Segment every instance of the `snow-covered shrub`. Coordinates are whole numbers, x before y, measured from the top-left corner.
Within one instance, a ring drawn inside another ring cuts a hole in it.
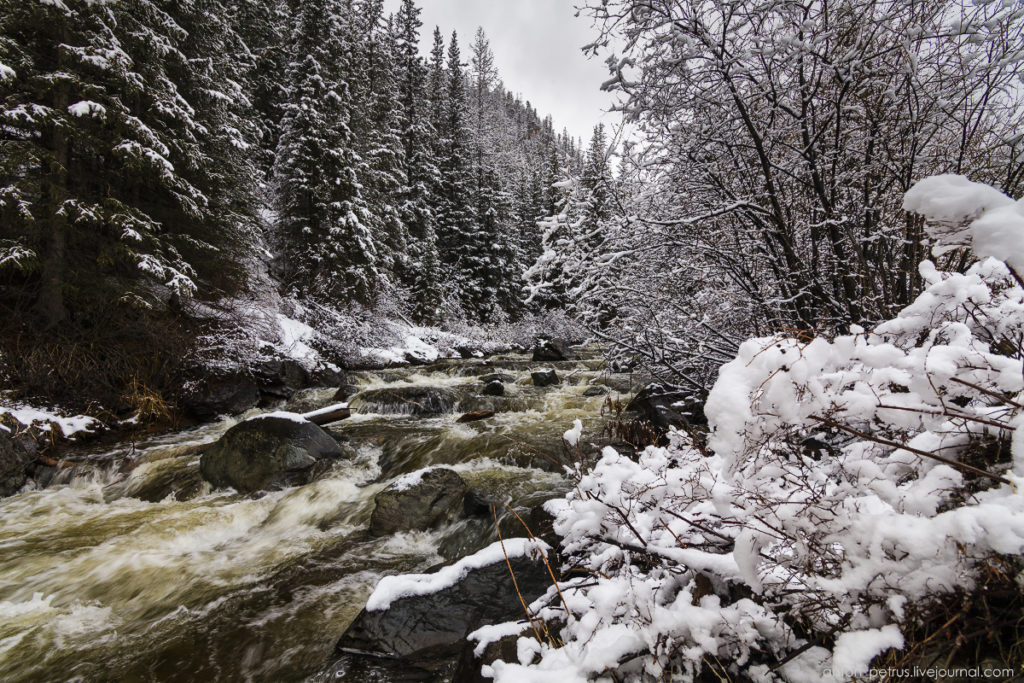
[[[701,675],[767,681],[843,681],[866,671],[879,654],[901,647],[944,602],[969,594],[998,572],[1011,589],[1019,585],[1024,538],[1024,440],[1024,289],[1015,270],[993,256],[1014,257],[1024,244],[1021,205],[993,190],[948,177],[924,180],[907,193],[907,207],[966,236],[959,242],[987,255],[964,273],[941,273],[928,260],[920,266],[927,287],[900,315],[868,332],[858,328],[834,339],[775,336],[748,340],[721,370],[705,407],[710,427],[706,449],[676,432],[666,448],[649,447],[634,461],[609,448],[566,498],[549,503],[566,554],[590,574],[564,583],[532,606],[542,620],[560,625],[559,642],[519,639],[519,662],[495,662],[489,671],[499,681],[628,680],[691,680]],[[963,190],[951,205],[950,186]],[[1002,252],[990,246],[1002,239]]]

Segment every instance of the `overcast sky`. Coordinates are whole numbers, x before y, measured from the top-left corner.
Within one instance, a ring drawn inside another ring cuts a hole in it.
[[[440,27],[447,44],[453,29],[458,32],[463,61],[469,62],[469,47],[478,26],[482,26],[491,43],[496,65],[507,89],[530,101],[541,116],[552,115],[557,132],[566,127],[572,135],[588,141],[594,124],[602,120],[608,125],[619,116],[601,115],[613,102],[612,96],[600,90],[600,84],[608,78],[606,68],[601,58],[586,58],[579,48],[593,41],[596,35],[587,16],[575,17],[574,0],[417,0],[422,9],[421,50],[426,55],[429,51],[435,24]],[[401,0],[386,0],[386,11],[396,11]]]

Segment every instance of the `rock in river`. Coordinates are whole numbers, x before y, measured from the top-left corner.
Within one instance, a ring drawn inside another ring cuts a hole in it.
[[[560,382],[556,372],[550,368],[545,370],[535,371],[530,374],[534,385],[540,387],[558,384]]]
[[[230,486],[245,493],[308,483],[312,478],[316,465],[342,456],[343,452],[337,442],[326,432],[318,426],[293,413],[278,412],[255,417],[235,425],[205,451],[200,462],[200,469],[204,478],[216,487]]]
[[[528,603],[542,595],[551,583],[540,552],[549,550],[547,544],[523,538],[512,538],[491,545],[476,553],[431,573],[387,577],[381,580],[364,609],[338,642],[329,672],[345,671],[350,675],[366,672],[382,673],[386,676],[380,680],[391,680],[388,669],[393,668],[395,674],[417,669],[435,672],[440,677],[428,680],[448,680],[462,651],[468,646],[464,638],[478,627],[523,618],[520,596]],[[509,571],[509,563],[515,574],[515,583]]]
[[[504,396],[505,392],[504,384],[500,381],[494,380],[485,385],[481,393],[488,396]]]
[[[411,385],[376,389],[361,392],[354,397],[351,402],[352,407],[356,412],[369,413],[414,415],[435,415],[454,412],[458,402],[458,395],[448,388]]]
[[[466,482],[453,470],[445,468],[427,468],[403,476],[377,495],[370,523],[370,533],[376,537],[407,530],[425,530],[456,517],[463,509],[463,499],[468,489]]]
[[[564,341],[559,339],[543,339],[539,339],[533,350],[532,361],[555,361],[574,360],[575,356],[570,352],[568,344]]]

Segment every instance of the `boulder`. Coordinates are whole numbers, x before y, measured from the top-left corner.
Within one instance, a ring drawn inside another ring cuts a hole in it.
[[[608,387],[603,385],[592,385],[587,387],[581,396],[588,397],[593,397],[605,395],[610,391]]]
[[[575,360],[575,355],[569,350],[569,346],[564,340],[556,339],[546,339],[542,338],[538,339],[533,349],[532,361],[554,361]]]
[[[639,413],[657,429],[666,431],[671,427],[679,428],[692,425],[702,425],[707,423],[703,410],[703,402],[691,392],[668,384],[652,383],[638,393],[627,406],[627,410]]]
[[[555,370],[551,369],[537,371],[531,372],[531,377],[534,385],[540,387],[548,386],[558,384],[560,381]]]
[[[288,399],[297,391],[305,386],[308,381],[308,373],[302,365],[293,359],[285,358],[275,358],[257,363],[253,370],[254,377],[260,390],[271,397]]]
[[[495,380],[487,383],[482,390],[481,393],[488,396],[504,396],[505,392],[504,384],[501,381]]]
[[[231,487],[246,493],[308,483],[313,477],[318,464],[327,463],[344,455],[339,444],[318,426],[293,413],[270,413],[241,422],[230,429],[201,456],[200,470],[204,479],[218,487]]]
[[[495,412],[494,410],[486,409],[481,409],[465,413],[456,420],[457,423],[466,423],[486,419],[494,416]]]
[[[369,531],[372,536],[381,536],[407,530],[425,530],[446,522],[460,514],[464,505],[464,497],[468,489],[466,482],[453,470],[445,468],[430,468],[414,472],[398,479],[376,496],[374,509],[371,515]]]
[[[204,420],[213,418],[219,415],[240,413],[256,406],[260,397],[259,387],[253,378],[239,370],[234,372],[218,375],[212,375],[187,384],[181,399],[182,408],[195,417]]]
[[[504,373],[489,373],[479,377],[480,381],[488,384],[496,381],[502,383],[512,383],[516,381],[514,376]]]
[[[37,448],[35,442],[27,432],[25,426],[8,414],[0,415],[0,497],[12,495],[20,490],[28,481],[37,464],[35,456]]]
[[[451,673],[467,646],[466,635],[482,626],[516,620],[524,617],[520,596],[528,604],[543,594],[552,582],[539,553],[529,551],[535,545],[527,539],[515,538],[496,543],[450,566],[440,568],[431,574],[389,577],[381,581],[367,605],[342,636],[335,649],[335,660],[327,671],[352,670],[355,659],[367,659],[378,662],[397,661],[405,667]],[[509,570],[509,563],[515,576],[514,582]]]
[[[436,415],[454,412],[459,401],[458,395],[450,389],[443,387],[412,386],[382,388],[362,392],[353,397],[351,405],[355,412],[370,413],[419,415]]]

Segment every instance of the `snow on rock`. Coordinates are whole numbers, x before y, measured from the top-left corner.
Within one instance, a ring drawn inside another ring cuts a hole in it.
[[[92,417],[84,415],[65,416],[51,410],[15,403],[0,406],[0,414],[8,414],[23,425],[39,427],[47,429],[54,425],[59,428],[64,438],[73,438],[77,435],[83,433],[87,434],[92,433],[103,428],[103,424],[98,420]]]
[[[431,574],[410,574],[385,577],[377,585],[366,605],[366,610],[375,611],[387,609],[394,601],[405,597],[431,594],[455,585],[471,571],[500,562],[504,562],[506,557],[520,557],[536,553],[546,552],[551,547],[542,541],[523,538],[514,538],[496,542],[485,548]]]
[[[1,62],[0,63],[0,82],[15,80],[16,76],[16,72],[11,68]]]

